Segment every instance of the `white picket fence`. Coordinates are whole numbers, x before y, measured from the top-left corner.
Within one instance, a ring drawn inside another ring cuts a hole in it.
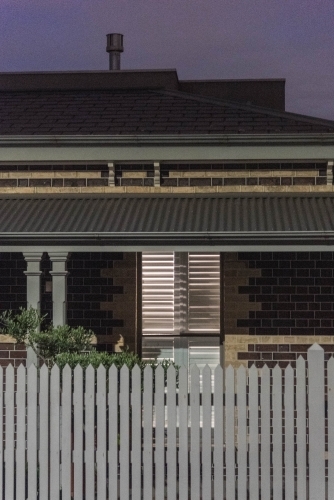
[[[188,371],[181,367],[178,377],[173,366],[168,369],[166,381],[161,366],[154,373],[150,367],[145,368],[142,381],[140,369],[136,367],[130,372],[125,366],[119,371],[113,366],[108,372],[102,367],[95,371],[91,366],[85,371],[78,367],[72,372],[68,366],[61,373],[56,366],[50,372],[43,366],[38,374],[36,367],[0,370],[0,418],[3,422],[3,438],[0,442],[0,490],[3,500],[117,500],[177,500],[223,500],[307,500],[334,500],[334,358],[324,363],[324,351],[315,344],[309,351],[307,365],[301,357],[297,362],[297,368],[251,370],[216,367],[212,385],[211,370],[207,367],[201,372],[194,366],[188,387]]]

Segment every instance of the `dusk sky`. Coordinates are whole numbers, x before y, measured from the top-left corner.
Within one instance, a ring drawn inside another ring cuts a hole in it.
[[[153,69],[176,68],[180,79],[286,78],[286,110],[334,120],[334,0],[0,0],[0,71],[108,70],[108,56],[105,50],[107,33],[123,33],[125,51],[122,55],[122,69]]]

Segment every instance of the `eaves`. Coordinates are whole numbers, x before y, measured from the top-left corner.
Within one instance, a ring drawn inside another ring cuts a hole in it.
[[[136,161],[140,162],[203,161],[297,161],[311,160],[325,161],[334,159],[334,133],[298,133],[294,134],[211,134],[163,135],[146,135],[114,136],[93,135],[23,136],[0,136],[0,162],[4,163],[13,162],[48,162],[52,163],[61,162],[131,162]]]

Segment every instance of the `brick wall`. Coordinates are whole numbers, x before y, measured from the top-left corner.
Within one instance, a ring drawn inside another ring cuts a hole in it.
[[[305,344],[314,342],[311,340],[295,342],[297,338],[311,338],[322,344],[331,342],[334,329],[334,252],[247,252],[236,254],[226,254],[224,266],[225,270],[225,331],[227,342],[234,345],[235,360],[232,355],[231,361],[244,361],[255,362],[259,367],[264,359],[269,362],[282,361],[282,366],[289,361],[295,361],[297,352],[306,352]],[[279,341],[272,341],[281,347],[270,348],[271,340],[279,337]],[[261,338],[268,339],[262,343],[251,339]],[[297,350],[292,350],[291,344],[299,344]],[[239,340],[235,341],[236,335]]]
[[[91,253],[73,253],[70,257],[68,263],[68,324],[72,326],[81,326],[92,329],[97,337],[98,349],[110,351],[117,350],[124,345],[128,345],[131,350],[136,350],[136,253]],[[9,309],[16,311],[21,307],[26,307],[26,277],[24,273],[26,266],[22,253],[1,253],[0,258],[1,275],[0,284],[0,313]],[[51,321],[52,317],[51,265],[48,255],[44,254],[41,264],[41,313],[47,315],[46,322]],[[16,345],[13,340],[5,336],[0,336],[0,366],[9,364],[11,359],[16,366],[18,361],[27,358],[24,346]]]
[[[223,163],[221,164],[170,164],[161,166],[161,186],[184,187],[207,186],[207,187],[224,186],[250,186],[250,189],[255,186],[318,186],[327,184],[327,163],[242,163],[236,164]]]
[[[26,270],[26,263],[23,257],[22,253],[0,253],[0,315],[3,311],[11,309],[17,312],[20,307],[26,307],[26,277],[23,270]],[[21,362],[25,362],[26,356],[26,351],[24,346],[16,344],[14,340],[3,335],[0,335],[0,366],[6,366],[10,363],[17,367]]]
[[[93,253],[73,253],[68,262],[68,324],[74,326],[80,325],[92,329],[97,337],[99,350],[113,351],[115,345],[119,347],[127,344],[131,350],[135,350],[136,343],[135,338],[136,298],[136,261],[134,253]]]
[[[307,351],[314,343],[318,343],[325,351],[325,359],[328,360],[330,356],[334,356],[334,336],[311,336],[307,335],[301,336],[289,336],[288,338],[283,336],[265,336],[227,335],[225,345],[225,358],[226,364],[236,367],[242,364],[247,367],[249,367],[254,364],[258,368],[262,368],[266,363],[269,368],[273,368],[277,363],[282,369],[290,363],[294,368],[299,355],[306,359],[307,355]]]
[[[154,183],[159,180],[154,178],[154,164],[116,164],[109,171],[108,164],[93,164],[3,165],[0,174],[0,192],[13,194],[54,193],[169,193],[218,193],[271,192],[334,192],[332,167],[327,167],[327,162],[307,162],[213,163],[177,163],[160,165],[160,186]]]

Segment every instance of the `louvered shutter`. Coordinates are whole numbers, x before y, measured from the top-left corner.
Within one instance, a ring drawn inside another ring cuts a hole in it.
[[[188,332],[206,332],[219,333],[220,329],[220,254],[196,253],[190,252],[188,260]]]
[[[144,335],[153,335],[174,334],[174,252],[169,252],[161,253],[143,252],[142,257],[142,331]]]

